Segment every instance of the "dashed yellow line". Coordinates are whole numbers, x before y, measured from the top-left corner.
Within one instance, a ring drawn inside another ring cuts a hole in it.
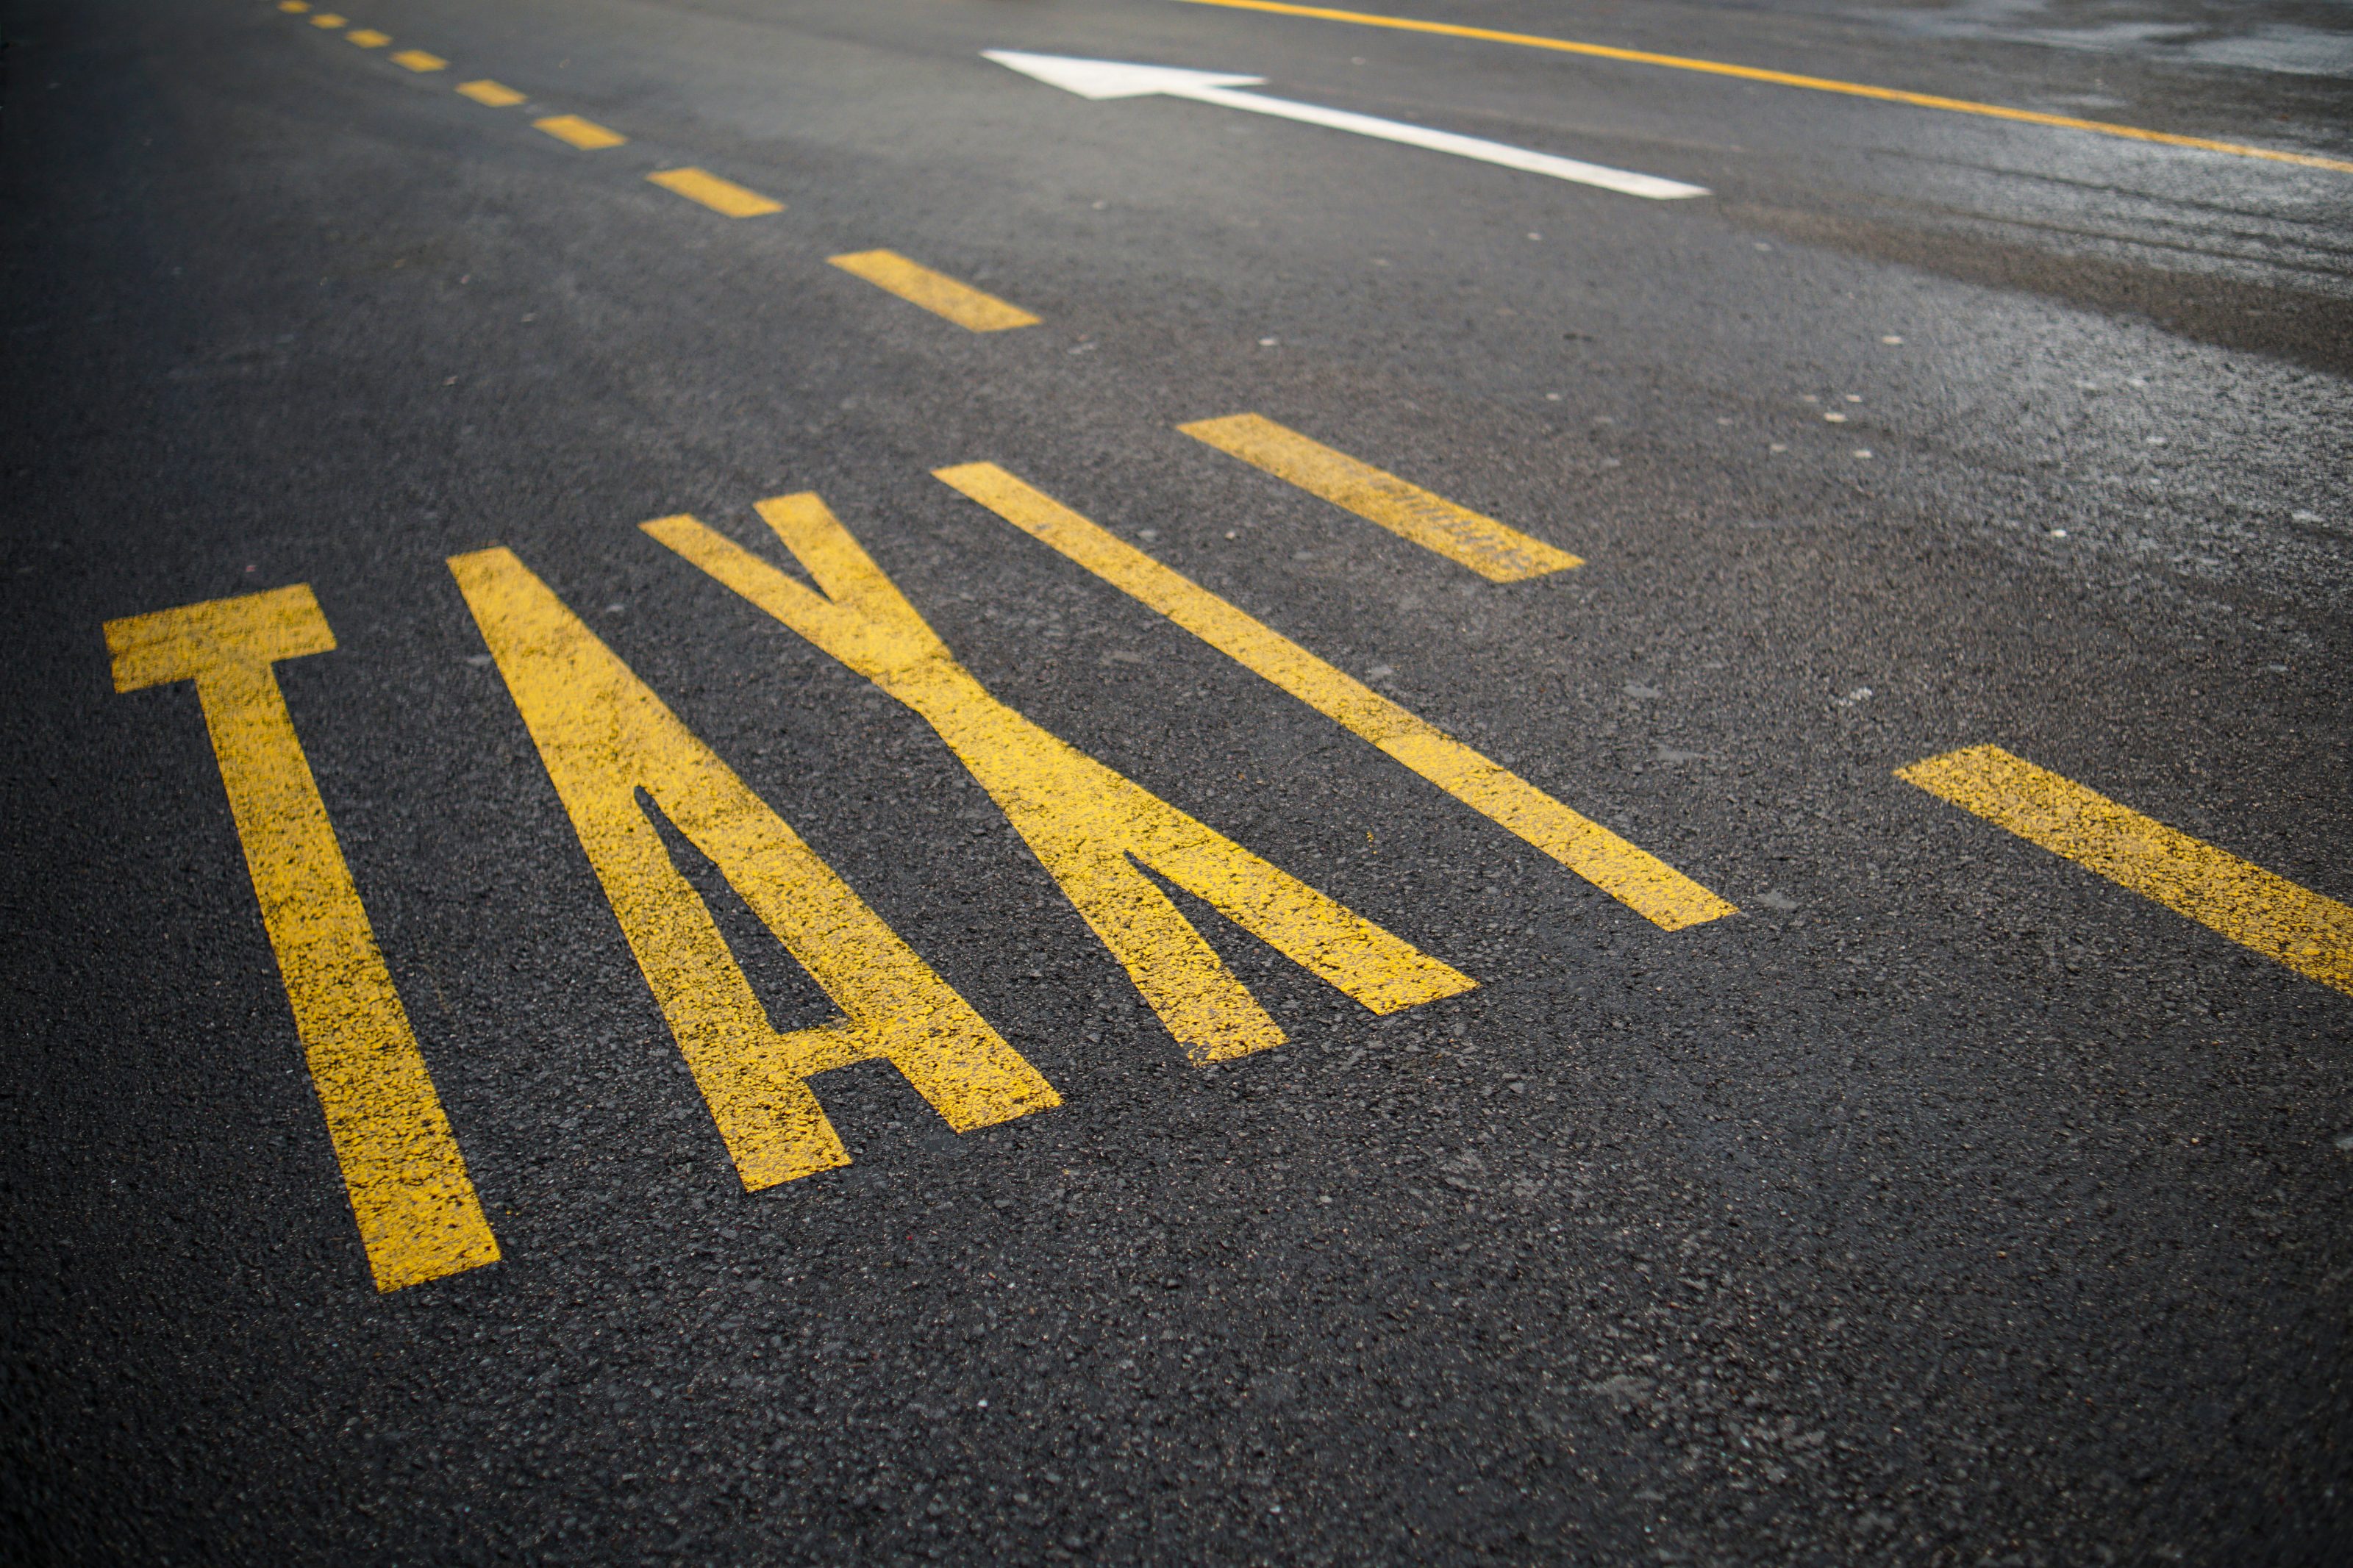
[[[329,820],[272,667],[278,662],[332,650],[337,645],[309,586],[300,585],[110,622],[104,626],[119,692],[185,680],[194,681],[247,863],[377,1288],[387,1291],[496,1261],[500,1253]]]
[[[341,28],[346,25],[347,19],[339,15],[332,13],[321,13],[311,17],[311,25],[319,27],[328,29]]]
[[[420,49],[408,49],[396,53],[389,57],[393,61],[414,72],[426,73],[446,69],[449,62],[442,58]]]
[[[278,8],[282,12],[291,15],[306,14],[311,8],[307,0],[279,0]]]
[[[1245,414],[1179,425],[1178,430],[1471,569],[1495,583],[1515,582],[1580,566],[1577,557],[1319,443],[1259,415]]]
[[[565,114],[543,118],[533,121],[534,128],[574,147],[585,150],[597,150],[627,144],[628,137],[576,115]]]
[[[1002,300],[885,248],[830,257],[828,263],[975,332],[997,331],[1038,324],[1040,318]]]
[[[366,48],[376,48],[385,47],[393,41],[390,36],[373,29],[361,28],[353,30],[346,34],[347,41],[356,46]]]
[[[992,463],[936,469],[938,478],[1328,717],[1666,931],[1673,931],[1737,912],[1731,904],[1666,863],[1576,811],[1198,585]]]
[[[1184,0],[1190,4],[1491,42],[1744,79],[1919,107],[2352,174],[2353,162],[1911,91],[1722,62],[1455,24],[1388,16],[1271,0]]]
[[[647,180],[727,216],[741,218],[782,212],[785,205],[694,166],[649,173]]]
[[[1945,753],[1898,771],[1895,775],[2322,984],[2353,995],[2353,909],[2147,817],[2079,784],[1989,744]]]
[[[459,84],[455,90],[475,101],[494,108],[510,107],[525,102],[527,95],[491,79],[482,79]]]

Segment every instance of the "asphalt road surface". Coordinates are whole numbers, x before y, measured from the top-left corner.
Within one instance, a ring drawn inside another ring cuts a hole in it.
[[[0,118],[0,582],[5,590],[0,1554],[18,1563],[2326,1563],[2353,1553],[2353,29],[2332,4],[1708,5],[1377,0],[1324,13],[1231,0],[15,0]]]

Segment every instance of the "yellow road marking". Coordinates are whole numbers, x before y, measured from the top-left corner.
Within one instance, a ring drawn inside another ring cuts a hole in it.
[[[415,72],[425,73],[437,71],[446,68],[448,63],[446,59],[420,49],[406,49],[388,57],[395,62]]]
[[[307,0],[280,0],[278,8],[284,13],[299,15],[309,11],[311,6]]]
[[[829,263],[975,332],[992,331],[1039,324],[1039,317],[888,249],[834,256]]]
[[[578,116],[566,114],[543,118],[533,122],[535,128],[574,147],[585,150],[596,150],[626,144],[628,137]]]
[[[1895,775],[2321,983],[2353,995],[2353,908],[2304,888],[2132,810],[2094,791],[1989,744],[1941,754],[1897,771]]]
[[[1372,1012],[1383,1015],[1470,990],[1476,984],[1187,816],[989,696],[814,493],[762,500],[756,509],[822,590],[816,592],[687,515],[649,521],[644,531],[913,710],[934,728],[996,802],[1196,1062],[1223,1060],[1282,1043],[1282,1030],[1137,863],[1155,870]]]
[[[767,215],[784,210],[783,204],[693,166],[648,174],[648,180],[728,216],[739,218]]]
[[[459,84],[456,89],[460,94],[487,106],[499,108],[509,107],[524,102],[527,95],[491,79],[484,79]]]
[[[355,29],[346,34],[348,41],[359,47],[369,48],[382,47],[392,41],[391,36],[371,29]]]
[[[1497,582],[1516,582],[1582,565],[1579,558],[1335,450],[1254,413],[1181,424],[1179,430]]]
[[[992,463],[938,469],[935,476],[1345,727],[1663,929],[1672,931],[1737,912],[1733,905],[1656,858],[1581,815],[1247,615]]]
[[[449,558],[454,574],[653,994],[705,1099],[748,1191],[850,1163],[807,1079],[823,1071],[878,1057],[889,1060],[959,1133],[1059,1105],[1054,1089],[1019,1056],[508,550],[493,549]],[[821,1026],[776,1030],[696,891],[676,868],[637,798],[640,788],[721,874],[846,1016]]]
[[[1185,0],[1192,4],[1514,45],[1539,49],[1672,68],[1973,115],[2353,174],[2353,162],[1910,91],[1692,58],[1642,51],[1455,24],[1400,18],[1270,0]]]
[[[332,13],[321,13],[311,17],[311,25],[323,28],[339,28],[346,25],[346,18]]]
[[[255,890],[377,1289],[388,1291],[496,1261],[500,1253],[362,905],[271,668],[276,662],[332,650],[336,642],[307,584],[107,622],[115,687],[121,692],[193,679]]]

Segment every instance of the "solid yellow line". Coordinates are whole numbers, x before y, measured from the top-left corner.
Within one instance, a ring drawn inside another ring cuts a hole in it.
[[[446,68],[448,63],[446,59],[420,49],[407,49],[388,57],[396,63],[415,72],[423,73],[437,71]]]
[[[1896,775],[2313,979],[2353,995],[2353,908],[2308,889],[2124,806],[2080,784],[1989,744],[1942,754],[1898,771]]]
[[[487,106],[499,108],[509,107],[524,102],[528,95],[491,79],[483,79],[460,84],[454,89],[460,94]]]
[[[1736,912],[1736,907],[1656,858],[1581,815],[1224,601],[995,465],[984,463],[934,470],[938,478],[1364,739],[1662,928],[1671,931]]]
[[[1704,73],[1950,111],[2353,174],[2353,162],[2007,107],[1999,105],[1709,60],[1455,24],[1399,18],[1269,0],[1183,0],[1187,3],[1485,41]]]
[[[373,29],[355,29],[346,34],[347,41],[362,47],[370,48],[381,47],[393,41],[390,36]]]
[[[118,691],[193,679],[248,869],[377,1288],[387,1291],[496,1261],[500,1253],[330,823],[272,668],[279,661],[332,650],[336,642],[309,587],[301,585],[109,622],[105,627]],[[165,1126],[158,1136],[185,1137],[189,1128]]]
[[[829,257],[830,264],[862,279],[900,298],[976,332],[1001,331],[1039,323],[1039,317],[886,248]]]
[[[725,216],[738,218],[767,215],[784,210],[783,204],[693,166],[649,173],[646,179]]]
[[[575,115],[565,114],[543,118],[533,122],[535,128],[574,147],[585,150],[596,150],[626,144],[628,137]]]
[[[1179,430],[1497,582],[1516,582],[1582,565],[1580,559],[1252,413],[1178,425]]]

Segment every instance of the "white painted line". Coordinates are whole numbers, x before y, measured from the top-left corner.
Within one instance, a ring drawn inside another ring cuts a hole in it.
[[[1544,153],[1457,133],[1236,89],[1262,83],[1263,78],[1103,60],[988,49],[984,58],[1092,100],[1152,95],[1173,96],[1335,129],[1655,200],[1679,199],[1710,195],[1704,187]]]

